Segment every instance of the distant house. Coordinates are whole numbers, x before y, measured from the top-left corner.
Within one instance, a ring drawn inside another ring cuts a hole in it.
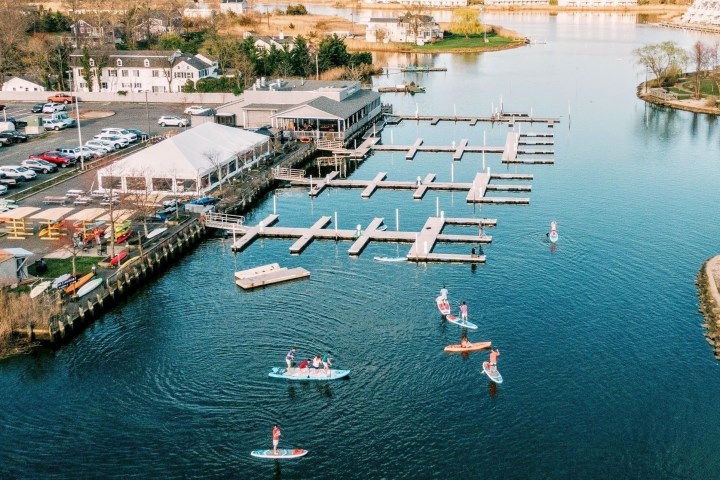
[[[443,38],[443,30],[431,15],[418,15],[409,13],[402,16],[394,18],[371,18],[366,29],[366,41],[371,42],[384,42],[415,43],[422,44],[431,42]]]
[[[22,76],[18,77],[12,77],[3,84],[1,91],[9,92],[13,91],[24,92],[29,92],[46,91],[44,84],[39,80],[29,76]]]
[[[386,4],[391,3],[398,3],[404,5],[418,5],[436,7],[468,6],[468,0],[363,0],[364,3],[382,3]]]
[[[249,8],[248,2],[245,0],[221,0],[220,7],[220,11],[224,13],[227,12],[232,12],[239,15],[247,12]]]
[[[196,82],[201,79],[210,77],[214,78],[218,77],[218,63],[200,54],[195,55],[169,51],[128,50],[122,51],[93,52],[89,60],[91,68],[101,68],[99,78],[94,75],[92,91],[113,92],[121,91],[180,92],[182,87],[190,80]],[[82,51],[76,50],[70,56],[75,91],[82,92],[91,91],[82,73]]]
[[[213,9],[209,3],[195,1],[193,2],[183,10],[183,16],[189,18],[209,18],[216,14],[217,10]]]
[[[75,48],[90,47],[96,47],[104,45],[114,45],[122,42],[121,35],[113,29],[109,22],[103,22],[94,25],[85,20],[81,19],[74,23],[70,26],[71,34],[65,38],[69,39]]]
[[[285,49],[290,52],[294,46],[294,37],[290,36],[285,36],[281,31],[278,36],[255,36],[255,48],[268,51],[271,50],[273,46],[277,49],[281,50]]]
[[[134,27],[134,36],[135,40],[140,41],[148,40],[162,35],[174,31],[173,27],[168,25],[165,21],[159,18],[152,17]]]

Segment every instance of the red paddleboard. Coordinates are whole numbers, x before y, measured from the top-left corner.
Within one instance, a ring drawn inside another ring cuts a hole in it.
[[[436,297],[436,303],[439,310],[442,315],[449,315],[451,310],[450,309],[450,305],[448,301],[441,296],[437,296],[439,297]]]
[[[128,255],[127,251],[123,251],[113,256],[109,263],[113,266],[117,266],[121,261],[125,259]]]

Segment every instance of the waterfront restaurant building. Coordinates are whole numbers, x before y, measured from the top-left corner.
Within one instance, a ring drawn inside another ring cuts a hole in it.
[[[209,122],[187,130],[152,146],[141,150],[126,158],[98,170],[98,184],[101,189],[110,189],[124,193],[145,193],[197,196],[203,195],[250,168],[270,152],[270,140],[268,136]]]
[[[373,121],[381,115],[380,93],[367,89],[362,89],[360,81],[325,81],[299,79],[266,81],[261,79],[243,93],[243,102],[217,109],[220,113],[236,113],[238,117],[238,124],[248,128],[256,128],[267,124],[284,132],[291,132],[297,137],[311,137],[316,139],[346,142],[369,127]]]

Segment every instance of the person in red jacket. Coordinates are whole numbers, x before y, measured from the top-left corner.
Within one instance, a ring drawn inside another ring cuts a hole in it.
[[[281,434],[280,427],[276,424],[275,424],[272,431],[273,445],[273,450],[274,456],[278,454],[277,446],[278,448],[279,441]]]

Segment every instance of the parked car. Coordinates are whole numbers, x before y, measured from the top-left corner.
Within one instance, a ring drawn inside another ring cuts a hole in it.
[[[7,131],[5,132],[0,132],[0,137],[4,138],[8,138],[11,142],[16,143],[22,143],[27,142],[28,136],[18,131]]]
[[[67,125],[61,122],[55,120],[43,118],[42,120],[43,126],[46,130],[52,130],[59,131],[59,130],[67,128]]]
[[[21,162],[21,166],[25,167],[36,172],[47,174],[56,172],[59,168],[54,164],[44,160],[29,158]]]
[[[90,151],[86,146],[84,151],[81,147],[61,147],[56,149],[56,151],[72,157],[77,160],[80,160],[81,156],[84,160],[88,160],[96,157],[95,153]]]
[[[13,117],[9,117],[4,121],[11,122],[15,125],[16,129],[19,128],[23,128],[27,126],[27,121],[17,119]]]
[[[8,146],[12,144],[13,143],[11,139],[6,137],[0,136],[0,146]]]
[[[28,158],[31,159],[38,159],[47,161],[56,165],[61,168],[65,168],[72,165],[76,165],[76,161],[73,157],[67,156],[59,152],[46,151],[39,154],[30,155]]]
[[[199,115],[205,112],[210,109],[207,107],[194,105],[189,107],[185,108],[184,112],[185,114],[194,115]]]
[[[8,188],[6,185],[4,185],[0,184],[0,195],[5,194],[7,192]]]
[[[115,149],[123,148],[128,146],[129,142],[127,139],[114,135],[103,133],[96,135],[92,139],[99,140],[105,140],[111,143]]]
[[[108,154],[115,150],[114,146],[110,142],[103,140],[90,140],[84,145],[94,150],[103,152],[103,154]]]
[[[141,130],[131,128],[125,129],[130,132],[135,134],[139,140],[145,140],[149,138],[149,133]]]
[[[158,119],[157,123],[161,126],[165,127],[166,126],[170,126],[187,127],[189,124],[189,120],[187,119],[176,116],[172,116],[168,115],[169,116],[162,116]]]
[[[138,141],[138,136],[135,134],[125,129],[113,127],[103,128],[101,131],[102,134],[108,134],[115,135],[119,137],[127,139],[129,143],[133,143]]]
[[[3,172],[7,177],[16,179],[19,181],[32,180],[36,178],[37,174],[33,171],[25,167],[18,165],[6,165],[4,166],[0,166],[0,172]]]
[[[8,188],[12,188],[17,186],[18,184],[18,180],[14,178],[10,178],[9,176],[2,172],[0,172],[0,185],[4,185]]]
[[[42,113],[42,112],[44,105],[43,103],[38,103],[40,104],[36,104],[31,107],[31,112],[34,113]]]
[[[47,98],[48,102],[52,102],[66,104],[73,103],[76,101],[76,97],[66,93],[56,93]]]
[[[53,113],[61,111],[65,111],[66,110],[65,105],[52,102],[43,105],[42,112],[43,113]]]
[[[61,111],[63,112],[56,112],[47,117],[50,121],[51,120],[59,122],[63,124],[68,128],[72,128],[77,127],[77,123],[75,119],[69,116],[67,112]]]

